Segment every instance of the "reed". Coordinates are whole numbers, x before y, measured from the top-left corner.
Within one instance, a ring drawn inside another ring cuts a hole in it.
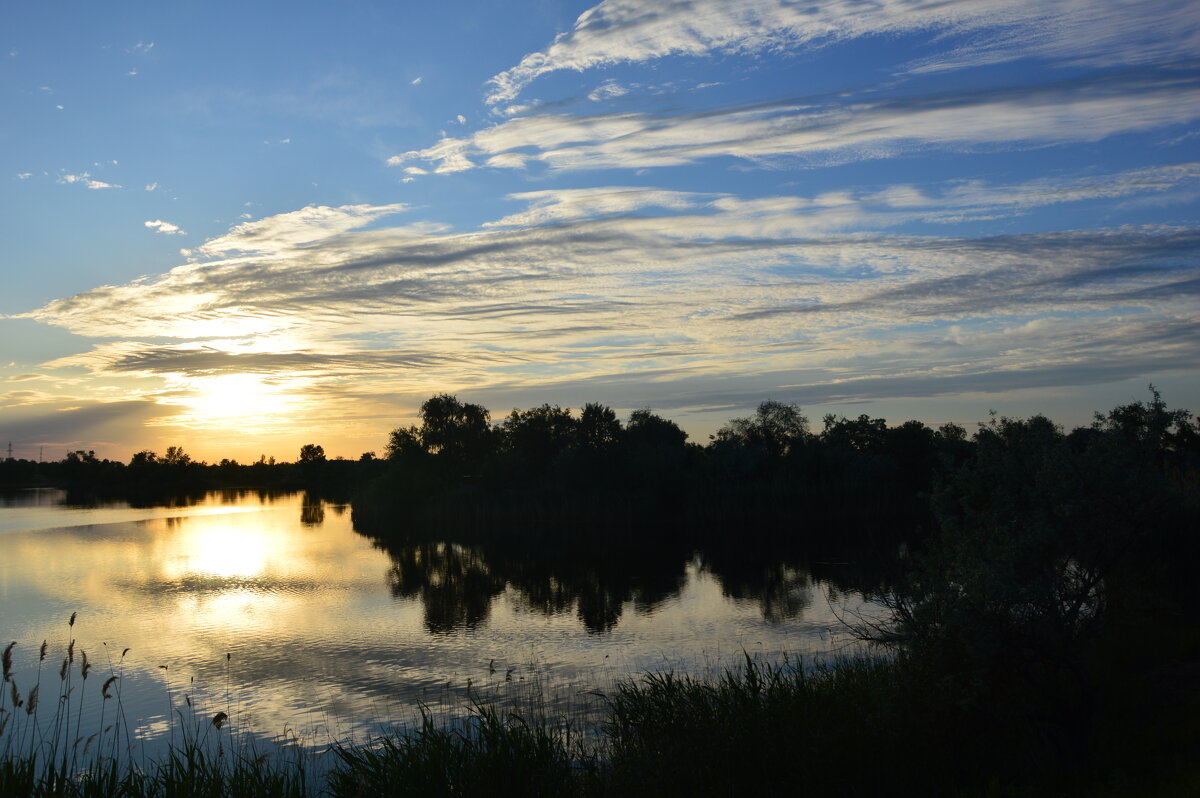
[[[130,728],[121,698],[127,648],[115,662],[107,662],[108,676],[93,690],[86,687],[97,682],[92,672],[98,663],[78,646],[73,635],[77,615],[73,613],[67,625],[71,633],[59,672],[59,689],[52,722],[42,726],[38,711],[42,689],[42,669],[50,645],[44,641],[39,651],[36,684],[23,697],[15,679],[12,642],[0,656],[6,688],[0,692],[0,795],[65,798],[211,796],[308,796],[316,793],[309,786],[310,755],[296,747],[260,752],[252,735],[235,730],[228,712],[195,708],[190,694],[176,707],[172,683],[164,679],[170,705],[170,742],[158,760],[135,757]],[[99,701],[98,728],[85,730],[87,706]]]

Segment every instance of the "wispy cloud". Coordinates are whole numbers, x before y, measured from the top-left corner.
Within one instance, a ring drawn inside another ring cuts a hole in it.
[[[601,187],[597,188],[547,190],[510,194],[509,199],[528,202],[528,210],[482,225],[488,227],[530,226],[560,221],[590,218],[613,214],[622,214],[649,207],[678,210],[698,208],[720,195],[628,187]]]
[[[780,52],[821,47],[846,40],[926,31],[944,37],[959,37],[967,43],[951,44],[948,51],[912,65],[913,70],[929,71],[998,62],[1032,56],[1067,61],[1101,60],[1106,65],[1155,63],[1193,57],[1200,43],[1200,24],[1189,0],[1149,0],[1145,2],[1103,2],[1099,0],[1072,0],[1051,4],[1030,0],[965,0],[917,3],[889,0],[865,4],[848,0],[832,0],[818,4],[794,4],[780,0],[747,0],[738,4],[714,0],[607,0],[581,14],[571,30],[559,35],[547,49],[528,54],[517,65],[491,78],[487,101],[493,104],[511,102],[535,79],[559,70],[581,71],[626,62],[641,62],[672,56]]]
[[[335,237],[339,234],[362,227],[380,218],[406,211],[409,207],[401,202],[382,206],[356,205],[334,208],[323,206],[309,206],[299,210],[237,225],[228,234],[208,241],[199,248],[200,253],[210,257],[232,253],[259,254],[279,254]]]
[[[1072,80],[988,91],[968,91],[911,97],[796,100],[690,113],[619,113],[589,116],[549,114],[513,118],[466,138],[446,138],[429,148],[391,157],[392,166],[420,160],[433,165],[436,173],[452,173],[478,167],[517,168],[536,162],[558,170],[664,167],[692,164],[715,157],[731,157],[761,165],[824,165],[890,157],[935,149],[968,150],[1001,147],[1032,147],[1101,140],[1112,136],[1192,122],[1200,117],[1200,80],[1190,73],[1140,72],[1086,80]]]
[[[237,374],[270,375],[277,385],[303,380],[306,391],[353,377],[359,393],[377,395],[472,386],[474,391],[603,391],[632,384],[663,407],[730,400],[729,379],[740,381],[735,392],[778,395],[783,388],[808,396],[928,395],[998,385],[1080,384],[1158,369],[1185,368],[1198,340],[1194,304],[1200,289],[1200,234],[1193,228],[1119,228],[980,237],[894,234],[886,229],[916,218],[948,226],[978,215],[1013,215],[1047,203],[1108,202],[1166,194],[1200,182],[1200,165],[1189,164],[998,185],[975,181],[876,186],[805,196],[756,197],[619,186],[522,192],[509,197],[527,207],[472,232],[455,233],[430,222],[378,228],[377,220],[408,210],[404,205],[314,207],[246,223],[196,249],[198,259],[154,278],[100,288],[49,303],[27,316],[109,342],[49,365],[85,367],[99,374],[198,379]]]

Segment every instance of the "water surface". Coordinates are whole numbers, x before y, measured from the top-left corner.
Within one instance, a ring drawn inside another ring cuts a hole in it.
[[[216,492],[177,506],[132,507],[122,501],[85,507],[67,505],[61,491],[35,490],[0,497],[0,636],[15,641],[15,680],[22,695],[41,679],[41,715],[53,711],[61,661],[72,635],[94,666],[89,680],[73,684],[84,701],[83,729],[100,722],[102,680],[118,674],[123,708],[137,739],[155,742],[177,733],[180,720],[226,711],[238,727],[273,740],[295,739],[314,747],[365,736],[414,719],[421,704],[438,713],[460,713],[473,697],[537,701],[553,710],[577,714],[593,711],[616,680],[653,669],[709,675],[749,654],[770,660],[845,651],[855,644],[841,620],[873,609],[828,563],[820,578],[795,561],[719,556],[676,546],[563,563],[532,553],[438,541],[382,546],[354,531],[349,508],[297,493]],[[39,671],[38,648],[45,639],[49,653]]]

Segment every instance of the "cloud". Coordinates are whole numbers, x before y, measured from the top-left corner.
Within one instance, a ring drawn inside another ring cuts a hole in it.
[[[623,96],[630,91],[612,80],[608,80],[588,93],[587,98],[593,102],[597,102]]]
[[[105,371],[153,374],[167,373],[195,377],[248,374],[274,375],[283,372],[294,378],[301,376],[346,377],[376,374],[393,374],[399,371],[426,368],[447,363],[454,358],[436,353],[395,350],[379,350],[337,353],[305,351],[231,352],[203,345],[166,346],[138,343],[126,343],[99,347],[87,356],[69,358],[71,364],[86,364],[93,368],[102,367]],[[495,362],[512,362],[512,358],[492,357]]]
[[[629,187],[601,187],[582,189],[548,190],[509,194],[509,199],[529,202],[529,210],[507,216],[499,220],[485,223],[484,227],[530,226],[565,220],[591,218],[604,215],[627,213],[644,208],[655,207],[666,209],[694,209],[721,195]]]
[[[461,125],[465,125],[467,122],[467,118],[462,114],[458,114],[456,117],[456,121]]]
[[[132,69],[126,72],[127,77],[128,76],[135,76],[139,75],[137,67]]]
[[[158,182],[154,182],[144,186],[144,190],[148,192],[155,191],[159,186]]]
[[[796,100],[687,113],[618,113],[590,116],[544,114],[510,119],[467,138],[444,138],[432,147],[391,157],[389,165],[425,160],[440,174],[464,171],[483,164],[495,168],[517,168],[536,161],[556,170],[667,167],[691,164],[718,157],[731,157],[762,166],[822,166],[936,150],[978,150],[1100,141],[1105,138],[1191,122],[1200,118],[1200,80],[1194,74],[1146,71],[1085,80],[1072,79],[1032,86],[880,99],[875,97]]]
[[[6,407],[0,419],[0,436],[17,444],[43,444],[71,449],[81,446],[91,447],[101,442],[121,442],[140,439],[146,424],[174,415],[176,409],[147,400],[134,400],[102,402],[73,400],[72,406],[65,406],[61,400],[49,400],[16,407]]]
[[[411,81],[410,84],[414,86],[420,85],[424,78],[419,76]]]
[[[171,235],[186,235],[185,231],[181,229],[176,225],[162,220],[144,221],[145,227],[160,233]]]
[[[419,151],[410,151],[402,155],[391,156],[387,161],[388,166],[401,165],[410,160],[419,159],[437,163],[435,173],[445,174],[473,169],[476,165],[466,157],[466,152],[471,143],[469,139],[457,139],[444,137],[435,146]]]
[[[17,179],[23,181],[29,179],[33,174],[28,172],[23,172],[16,175]]]
[[[962,0],[946,3],[915,3],[885,0],[865,5],[851,0],[832,0],[818,4],[795,4],[779,0],[745,0],[736,4],[719,0],[606,0],[581,14],[570,31],[560,34],[547,49],[526,55],[517,65],[491,78],[488,104],[512,102],[534,79],[561,70],[582,71],[621,63],[649,61],[667,57],[793,52],[855,39],[923,33],[962,44],[911,66],[914,71],[934,71],[1034,57],[1072,62],[1096,61],[1107,65],[1160,63],[1193,57],[1200,42],[1200,24],[1188,0],[1150,0],[1136,3],[1075,0],[1050,5],[1034,0]]]
[[[406,211],[409,207],[401,202],[383,206],[356,205],[333,208],[325,206],[309,206],[299,210],[237,225],[226,235],[208,241],[197,250],[208,257],[236,252],[249,253],[276,253],[303,247],[371,223],[377,219]]]
[[[76,183],[84,185],[89,189],[94,190],[116,188],[123,188],[118,184],[114,184],[98,180],[92,178],[88,172],[77,174],[62,173],[57,179],[57,182],[61,184],[72,184]]]
[[[525,226],[630,213],[648,208],[672,211],[720,211],[727,227],[725,235],[800,236],[840,230],[883,229],[914,222],[944,225],[1022,215],[1044,206],[1104,200],[1148,201],[1158,199],[1166,203],[1188,200],[1200,190],[1200,161],[1114,173],[1081,177],[1042,178],[1015,184],[994,184],[976,180],[960,180],[927,185],[895,184],[881,188],[833,191],[810,197],[780,196],[746,199],[723,193],[685,192],[622,186],[534,191],[512,194],[507,198],[528,203],[528,209],[482,225],[486,228]],[[698,225],[702,230],[710,223],[703,215],[673,219],[677,233]],[[717,236],[720,227],[708,228]]]
[[[466,386],[476,393],[576,396],[630,385],[660,406],[698,406],[742,393],[838,396],[920,395],[1051,381],[1066,385],[1190,367],[1198,338],[1194,307],[1200,288],[1200,232],[1192,226],[1069,230],[1011,235],[962,235],[955,226],[975,218],[1011,216],[1051,204],[1094,203],[1090,208],[1192,190],[1200,180],[1200,164],[1188,163],[1102,174],[1064,175],[1008,184],[971,181],[863,186],[807,195],[754,197],[631,186],[535,190],[509,195],[525,208],[464,233],[425,221],[383,227],[385,217],[410,210],[404,205],[313,206],[239,225],[193,250],[193,260],[159,275],[55,300],[25,316],[105,341],[44,368],[83,367],[100,376],[198,380],[240,374],[262,375],[279,391],[300,395],[352,379],[358,393],[374,396],[416,395]],[[945,234],[901,234],[888,231],[913,220],[936,224]]]

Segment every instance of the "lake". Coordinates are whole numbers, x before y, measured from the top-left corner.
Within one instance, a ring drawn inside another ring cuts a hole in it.
[[[133,507],[123,501],[71,506],[61,490],[27,490],[0,496],[0,644],[13,640],[14,681],[21,696],[40,680],[42,701],[36,715],[44,726],[54,714],[61,662],[73,635],[77,658],[86,651],[93,670],[85,682],[73,677],[83,734],[99,730],[102,711],[111,720],[116,704],[100,697],[101,683],[114,675],[133,744],[152,747],[180,733],[180,726],[226,711],[237,728],[263,739],[321,749],[333,741],[361,740],[397,724],[412,724],[422,705],[436,715],[453,716],[477,699],[537,705],[583,722],[596,718],[615,681],[649,671],[670,670],[708,677],[750,655],[769,661],[854,652],[857,644],[841,621],[880,612],[857,588],[851,563],[747,554],[733,545],[718,552],[652,544],[563,562],[538,549],[510,551],[437,540],[383,545],[355,531],[349,507],[300,493],[216,492],[173,506]],[[38,663],[43,639],[49,654]]]

